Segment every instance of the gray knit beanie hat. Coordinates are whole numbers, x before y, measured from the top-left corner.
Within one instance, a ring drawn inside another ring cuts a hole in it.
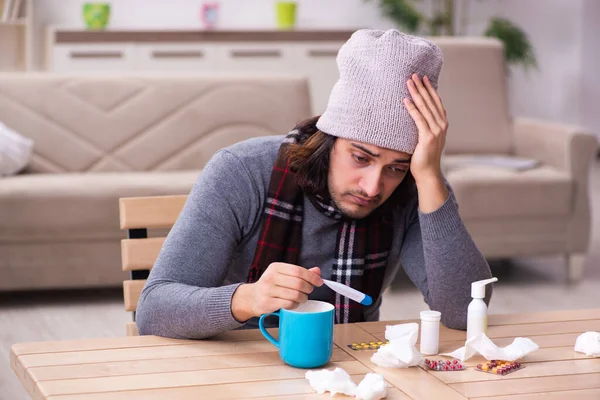
[[[331,92],[327,108],[316,124],[317,128],[327,134],[412,154],[418,142],[418,130],[402,101],[406,97],[411,98],[405,83],[416,72],[421,78],[426,74],[436,91],[439,76],[443,62],[443,55],[438,46],[425,39],[405,34],[393,29],[385,31],[364,29],[355,32],[339,51],[337,60],[340,76]]]

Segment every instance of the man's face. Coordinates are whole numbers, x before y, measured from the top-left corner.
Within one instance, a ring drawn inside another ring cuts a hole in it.
[[[331,197],[338,209],[345,215],[353,219],[361,219],[367,216],[388,199],[407,174],[411,156],[407,153],[386,149],[356,141],[338,138],[331,151],[328,178],[328,184]]]

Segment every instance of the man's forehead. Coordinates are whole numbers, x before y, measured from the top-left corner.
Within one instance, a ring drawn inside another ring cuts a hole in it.
[[[378,146],[371,144],[354,140],[350,141],[349,139],[348,143],[352,146],[359,149],[366,150],[373,155],[376,155],[381,157],[390,158],[401,160],[410,160],[411,155],[407,153]]]

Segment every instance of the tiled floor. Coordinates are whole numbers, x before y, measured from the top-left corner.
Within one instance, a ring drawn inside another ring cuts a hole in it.
[[[92,296],[87,292],[26,294],[20,295],[0,295],[0,399],[25,400],[28,396],[9,367],[9,349],[11,344],[18,342],[40,341],[115,336],[125,335],[125,325],[130,319],[130,315],[124,312],[120,289],[95,292]],[[566,285],[564,263],[558,258],[527,260],[517,260],[509,265],[492,265],[494,275],[499,278],[490,307],[490,313],[500,313],[600,307],[600,160],[595,164],[592,176],[592,198],[596,212],[593,216],[593,234],[587,268],[582,283],[572,286]],[[394,285],[386,292],[381,314],[382,319],[418,318],[419,311],[427,308],[419,292],[405,279],[399,277]]]

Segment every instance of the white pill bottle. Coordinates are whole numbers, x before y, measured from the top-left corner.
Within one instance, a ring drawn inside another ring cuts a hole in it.
[[[467,340],[481,333],[487,334],[488,317],[487,310],[488,312],[487,306],[484,300],[485,296],[485,289],[487,284],[498,281],[499,280],[495,277],[490,279],[473,282],[471,293],[473,299],[468,307],[467,314]]]
[[[438,311],[425,310],[427,311],[421,311],[420,316],[421,321],[420,328],[420,352],[424,355],[436,355],[439,351],[439,333],[441,313]]]

